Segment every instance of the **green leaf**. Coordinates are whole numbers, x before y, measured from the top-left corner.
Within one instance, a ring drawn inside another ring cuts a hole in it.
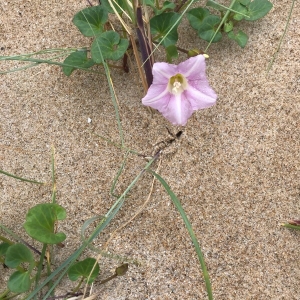
[[[239,0],[239,1],[242,5],[247,6],[250,4],[251,0]]]
[[[176,6],[176,4],[172,2],[168,1],[165,1],[163,4],[162,8],[159,10],[159,14],[160,14],[165,11],[168,10],[173,10]]]
[[[97,35],[103,32],[104,30],[104,25],[107,21],[108,19],[108,15],[107,10],[106,10],[100,6],[92,6],[94,7],[89,7],[84,9],[79,12],[74,16],[73,21],[74,25],[78,28],[83,35],[89,37]]]
[[[197,30],[199,36],[203,39],[209,42],[211,41],[211,39],[215,33],[219,24],[221,20],[218,16],[212,15],[211,15],[207,9],[201,8],[195,8],[197,9],[193,9],[188,12],[187,17],[189,21],[191,26],[196,30]],[[219,41],[222,37],[222,35],[219,31],[212,42],[216,42]]]
[[[234,13],[233,15],[233,19],[239,21],[245,18],[245,16],[243,15],[247,15],[248,10],[247,9],[245,6],[237,2],[233,5],[232,10],[233,10],[239,13]],[[247,20],[249,19],[247,18],[246,18]]]
[[[85,260],[78,262],[71,266],[69,270],[68,271],[68,275],[70,280],[75,281],[80,277],[89,278],[88,282],[89,284],[93,282],[98,275],[99,273],[99,266],[95,258],[86,258]],[[93,268],[95,264],[96,262],[96,265],[94,269]]]
[[[22,263],[27,262],[31,264],[34,262],[34,258],[30,250],[24,245],[20,243],[19,243],[12,245],[7,249],[5,259],[5,263],[8,267],[12,268],[16,268]]]
[[[171,45],[165,48],[167,55],[167,62],[171,63],[172,61],[172,59],[176,59],[178,56],[178,51],[176,46],[175,45]]]
[[[63,71],[66,76],[70,76],[73,71],[76,70],[77,67],[85,68],[89,68],[95,64],[95,62],[87,57],[87,50],[85,49],[83,50],[76,50],[78,51],[72,53],[64,60],[64,64],[70,65],[72,66],[63,66]]]
[[[28,291],[30,288],[31,282],[29,273],[27,272],[15,271],[10,277],[8,281],[8,286],[9,290],[15,293],[22,293]]]
[[[250,17],[245,20],[254,21],[263,17],[271,10],[273,6],[272,3],[267,0],[254,0],[249,4],[248,9],[247,15]]]
[[[208,9],[203,8],[199,7],[201,8],[196,8],[191,10],[187,13],[187,17],[191,26],[196,30],[198,31],[202,24],[205,17],[209,16],[210,15],[210,11],[209,13]]]
[[[155,1],[153,0],[143,0],[145,1],[145,5],[150,7],[154,10],[158,10],[156,8]]]
[[[112,2],[117,12],[120,14],[123,12],[121,11],[126,11],[127,6],[126,5],[124,0],[113,0]],[[111,7],[108,1],[109,0],[101,0],[101,7],[105,8],[109,13],[114,13],[114,11]]]
[[[43,243],[52,244],[56,244],[61,242],[65,240],[66,236],[64,233],[55,233],[55,223],[59,220],[63,220],[66,216],[66,212],[64,208],[57,204],[51,203],[47,203],[43,204],[39,204],[35,206],[29,210],[26,216],[26,221],[24,227],[29,236]]]
[[[221,20],[218,16],[211,15],[206,17],[205,17],[201,25],[198,30],[198,35],[203,39],[206,41],[210,42],[216,31]],[[222,38],[222,34],[219,32],[217,32],[217,33],[212,41],[213,42],[217,42]]]
[[[155,15],[158,15],[166,11],[167,10],[173,10],[176,6],[176,4],[172,2],[168,1],[165,1],[162,6],[162,8],[158,9],[156,8],[155,1],[151,0],[145,0],[145,4],[153,9]]]
[[[233,40],[237,42],[240,47],[243,48],[246,46],[248,40],[248,36],[243,31],[239,30],[237,34],[233,34],[235,33],[232,31],[228,33],[228,37]]]
[[[155,41],[161,42],[164,47],[167,47],[171,45],[175,45],[178,39],[178,35],[177,30],[179,23],[178,21],[177,25],[176,23],[180,17],[180,14],[172,12],[167,12],[169,13],[164,13],[153,17],[150,21],[150,29]],[[175,24],[176,24],[173,28],[169,33],[169,31],[174,24]]]
[[[117,32],[113,31],[107,31],[102,34],[96,38],[94,42],[92,43],[91,50],[92,59],[97,63],[102,63],[102,57],[105,61],[107,59],[114,60],[118,60],[122,58],[128,47],[129,43],[127,39],[120,39],[120,35]]]
[[[10,247],[10,244],[6,243],[1,243],[0,246],[0,256],[5,256],[6,253],[8,248]]]

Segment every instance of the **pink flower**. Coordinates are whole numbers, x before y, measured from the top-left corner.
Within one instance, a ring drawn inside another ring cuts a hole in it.
[[[213,89],[209,85],[205,72],[206,65],[205,62],[205,57],[201,55],[190,58],[178,65],[179,66],[162,62],[153,64],[153,82],[146,95],[142,100],[143,104],[158,110],[168,120],[175,125],[186,125],[188,118],[192,115],[194,111],[212,106],[216,103],[217,96]]]

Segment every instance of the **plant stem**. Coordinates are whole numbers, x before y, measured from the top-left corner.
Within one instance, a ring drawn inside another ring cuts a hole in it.
[[[103,284],[113,279],[118,276],[117,274],[113,274],[113,275],[101,281],[100,284]]]
[[[189,51],[178,46],[176,46],[177,50],[178,50],[186,54],[188,54]]]
[[[35,286],[36,288],[41,277],[41,273],[43,265],[43,262],[45,254],[47,248],[47,244],[44,243],[43,246],[42,251],[39,262],[38,267],[38,268],[35,279]]]
[[[5,297],[9,294],[10,290],[8,289],[6,290],[0,294],[0,299],[8,299]]]
[[[80,287],[82,284],[84,280],[84,276],[83,278],[82,276],[77,286],[73,289],[72,293],[77,293],[80,288]]]

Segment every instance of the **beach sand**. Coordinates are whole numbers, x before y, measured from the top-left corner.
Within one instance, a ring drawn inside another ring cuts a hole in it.
[[[237,27],[249,35],[248,45],[243,49],[226,37],[208,49],[207,75],[211,85],[218,95],[217,106],[195,113],[184,128],[173,126],[157,112],[152,113],[140,103],[144,93],[133,56],[129,74],[117,69],[111,69],[111,75],[118,99],[125,146],[141,154],[151,156],[155,151],[155,144],[170,138],[167,128],[174,133],[183,130],[181,137],[165,148],[159,160],[151,167],[163,177],[180,200],[190,220],[203,252],[212,284],[214,300],[242,299],[253,300],[300,299],[300,271],[299,232],[287,230],[279,225],[287,220],[300,218],[300,100],[299,93],[300,71],[300,7],[296,3],[287,32],[277,56],[269,72],[267,68],[277,48],[285,27],[292,0],[273,1],[272,11],[264,18],[254,22],[241,22]],[[28,237],[23,227],[27,210],[39,203],[51,203],[51,147],[55,147],[55,161],[57,202],[67,210],[67,219],[58,223],[58,230],[67,234],[64,248],[54,247],[54,268],[58,266],[81,244],[80,231],[85,221],[92,217],[105,215],[116,199],[109,194],[112,184],[127,152],[98,137],[104,136],[118,145],[120,140],[115,114],[103,68],[96,67],[102,74],[75,71],[70,77],[66,77],[59,66],[41,64],[33,68],[1,76],[0,123],[0,169],[19,176],[49,183],[43,186],[22,182],[0,174],[0,222],[40,250],[42,245]],[[108,246],[109,252],[120,256],[120,260],[102,257],[99,263],[101,272],[93,287],[93,292],[100,300],[143,299],[207,299],[204,281],[196,254],[183,222],[163,187],[156,180],[149,201],[141,214],[115,234]],[[75,13],[89,5],[84,1],[5,1],[0,4],[0,56],[30,53],[50,48],[83,47],[91,45],[91,39],[83,37],[71,21]],[[153,177],[147,172],[131,191],[119,213],[94,243],[99,249],[103,248],[111,233],[131,218],[147,199],[150,192]],[[130,154],[116,186],[115,194],[121,194],[148,162],[141,156]],[[179,47],[205,49],[207,43],[197,38],[196,34],[184,21],[180,28]],[[129,260],[129,270],[125,275],[100,286],[100,281],[113,274],[116,267]],[[77,284],[65,278],[56,291],[57,296],[71,291]],[[18,62],[0,62],[1,71],[25,65]],[[11,271],[0,265],[2,291]],[[156,52],[156,61],[164,61],[164,51]],[[92,250],[86,250],[82,257],[97,256]],[[177,62],[187,59],[182,53]]]

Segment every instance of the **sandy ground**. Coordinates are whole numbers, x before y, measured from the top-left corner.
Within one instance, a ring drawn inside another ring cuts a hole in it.
[[[218,300],[241,299],[300,299],[299,233],[282,228],[278,225],[286,220],[299,217],[300,207],[300,103],[299,98],[300,58],[300,6],[296,3],[288,30],[276,60],[267,75],[266,69],[277,47],[285,26],[291,0],[273,0],[274,8],[264,19],[251,23],[244,22],[239,26],[251,37],[244,50],[226,38],[210,47],[207,71],[209,80],[219,97],[215,107],[195,113],[185,128],[175,128],[156,112],[153,116],[141,104],[143,90],[134,65],[128,74],[113,70],[112,75],[119,100],[126,147],[144,154],[153,154],[153,144],[169,137],[166,126],[173,132],[184,130],[182,137],[168,148],[162,158],[159,172],[178,196],[190,219],[203,251],[211,279],[214,297]],[[68,79],[57,66],[41,65],[32,69],[1,76],[0,122],[0,169],[28,178],[51,183],[51,144],[56,149],[57,202],[67,209],[67,218],[58,228],[67,234],[64,249],[56,249],[55,264],[59,265],[80,243],[80,231],[84,221],[96,215],[104,215],[115,200],[109,193],[112,182],[124,158],[125,153],[94,135],[99,134],[119,143],[118,130],[105,76],[77,71]],[[100,286],[99,281],[110,275],[121,262],[113,259],[103,259],[100,263],[102,273],[94,287],[94,292],[100,292],[99,299],[206,299],[205,287],[195,252],[180,217],[161,185],[155,182],[151,199],[141,215],[117,234],[109,246],[110,252],[138,261],[141,265],[130,264],[127,275]],[[81,47],[90,45],[90,40],[83,37],[71,22],[73,15],[88,4],[84,1],[15,1],[5,0],[0,2],[0,55],[11,55],[32,52],[48,48]],[[36,204],[51,202],[51,186],[37,186],[0,175],[0,222],[31,242],[22,228],[27,210]],[[95,245],[102,246],[110,233],[128,220],[147,198],[152,180],[147,173],[132,191],[124,206],[111,225],[97,240]],[[121,193],[147,163],[143,158],[131,154],[117,186],[117,193]],[[194,32],[183,25],[179,46],[205,48],[205,42],[199,40]],[[56,295],[69,291],[76,285],[65,279]],[[7,280],[10,272],[0,265],[1,278]],[[0,63],[2,71],[21,63]],[[157,54],[157,60],[163,59],[163,54]],[[88,251],[84,255],[95,255]]]

